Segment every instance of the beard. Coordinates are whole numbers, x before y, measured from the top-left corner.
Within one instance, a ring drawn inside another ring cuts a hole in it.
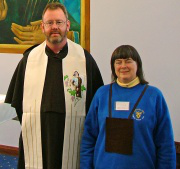
[[[63,32],[61,32],[57,30],[58,31],[52,31],[49,33],[47,34],[46,32],[45,35],[46,37],[48,42],[50,42],[52,44],[58,44],[62,42],[67,36],[67,30]],[[60,35],[58,36],[50,36],[55,33]]]

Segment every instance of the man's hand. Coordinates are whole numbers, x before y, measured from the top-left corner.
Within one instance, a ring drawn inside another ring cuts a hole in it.
[[[0,21],[5,19],[7,14],[8,8],[6,1],[7,0],[0,0]]]
[[[24,44],[31,45],[38,44],[42,43],[45,39],[45,35],[43,33],[41,29],[41,20],[38,20],[40,21],[30,22],[30,25],[24,26],[19,25],[15,23],[12,23],[11,29],[12,31],[17,37],[14,37],[14,39],[17,43],[26,45]]]

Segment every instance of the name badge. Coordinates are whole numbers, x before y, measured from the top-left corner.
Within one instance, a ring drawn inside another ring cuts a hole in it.
[[[129,102],[118,102],[118,100],[115,104],[115,110],[129,110]]]

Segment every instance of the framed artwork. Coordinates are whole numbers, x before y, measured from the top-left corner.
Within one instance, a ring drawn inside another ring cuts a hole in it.
[[[67,9],[69,18],[71,25],[70,31],[68,33],[68,37],[77,43],[81,44],[82,47],[90,51],[90,0],[31,0],[0,0],[0,53],[22,53],[28,48],[35,44],[39,44],[43,42],[45,38],[42,32],[40,27],[43,9],[44,9],[47,3],[54,2],[59,2],[65,5]]]

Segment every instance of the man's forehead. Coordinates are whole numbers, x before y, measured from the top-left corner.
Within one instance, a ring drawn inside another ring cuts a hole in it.
[[[66,19],[66,17],[62,9],[60,8],[56,9],[52,9],[54,10],[50,9],[47,9],[45,13],[44,14],[43,19],[50,19],[48,18],[52,19],[51,18],[53,19],[58,18],[55,20]]]

